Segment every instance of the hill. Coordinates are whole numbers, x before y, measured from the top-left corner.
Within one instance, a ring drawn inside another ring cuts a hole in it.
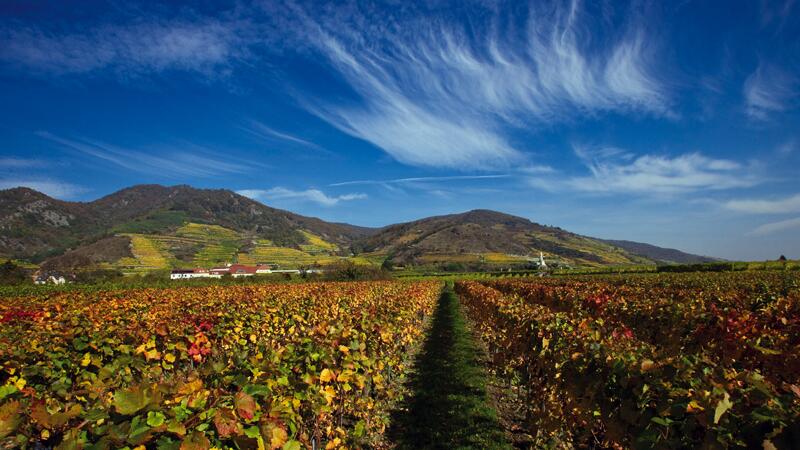
[[[628,241],[605,241],[575,234],[557,227],[544,226],[523,218],[488,210],[475,210],[463,213],[432,217],[375,229],[325,221],[274,208],[227,190],[219,189],[198,189],[186,186],[137,185],[90,202],[64,202],[24,187],[0,191],[0,257],[39,263],[46,269],[112,268],[128,272],[187,267],[205,267],[233,262],[249,264],[270,263],[291,267],[329,263],[345,258],[364,264],[380,264],[387,260],[393,265],[446,265],[459,264],[470,267],[532,265],[542,251],[549,263],[584,266],[700,262],[713,259]]]
[[[139,185],[125,189],[91,202],[63,202],[27,188],[18,188],[0,191],[0,257],[38,262],[45,260],[54,268],[73,268],[84,263],[130,270],[216,264],[234,261],[240,258],[253,262],[274,253],[289,253],[297,260],[312,263],[320,256],[332,257],[347,253],[351,242],[371,232],[368,228],[332,223],[270,207],[227,190],[196,189],[188,186]],[[130,251],[125,254],[120,242],[127,242]]]
[[[103,221],[89,204],[60,201],[28,188],[15,188],[0,191],[0,255],[7,258],[35,261],[40,261],[50,256],[61,254],[65,249],[74,247],[83,242],[85,237],[97,235],[103,231]]]
[[[620,248],[632,254],[662,263],[673,264],[692,264],[716,262],[721,260],[716,258],[691,254],[674,249],[660,247],[649,244],[623,240],[600,240],[609,244]]]
[[[386,227],[374,234],[359,241],[360,250],[368,254],[384,255],[396,264],[457,263],[524,263],[538,257],[541,251],[550,260],[556,259],[563,263],[575,265],[636,264],[653,264],[652,260],[631,254],[620,248],[601,241],[572,233],[556,227],[544,226],[523,218],[487,210],[475,210],[464,213],[433,217]]]

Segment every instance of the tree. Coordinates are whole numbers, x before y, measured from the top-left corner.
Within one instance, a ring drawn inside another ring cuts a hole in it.
[[[323,268],[323,277],[328,280],[348,281],[353,280],[374,280],[387,279],[391,278],[389,272],[373,266],[357,265],[350,261],[343,260],[338,262],[328,265]]]
[[[22,284],[31,282],[27,271],[21,267],[9,260],[8,260],[0,266],[0,284]]]
[[[778,260],[781,261],[785,261],[788,259],[783,255],[781,255]]]

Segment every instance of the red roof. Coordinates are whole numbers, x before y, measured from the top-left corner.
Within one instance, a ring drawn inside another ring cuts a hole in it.
[[[238,264],[234,264],[229,267],[230,274],[256,274],[257,268],[253,266],[249,266]]]

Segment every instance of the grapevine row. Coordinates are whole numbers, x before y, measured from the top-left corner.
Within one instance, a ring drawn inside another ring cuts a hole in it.
[[[554,281],[476,282],[464,281],[456,284],[457,291],[488,348],[495,374],[514,388],[506,392],[519,392],[525,412],[525,426],[535,437],[537,445],[570,442],[578,446],[695,448],[705,446],[761,446],[766,441],[778,444],[790,438],[800,422],[800,389],[795,382],[769,380],[760,371],[723,363],[716,353],[701,346],[689,351],[676,353],[671,346],[643,339],[620,325],[624,320],[609,313],[599,315],[595,308],[586,307],[585,280],[570,289],[563,289],[573,281]],[[781,300],[794,304],[788,312],[792,321],[797,319],[797,296]],[[637,303],[633,298],[614,296],[612,290],[604,305],[620,301]],[[658,329],[682,326],[678,322],[661,324]],[[608,285],[599,279],[595,291],[605,289]],[[782,378],[797,380],[798,373],[787,373]],[[796,346],[785,351],[797,353]],[[500,286],[504,292],[489,286]]]
[[[205,449],[213,447],[272,448],[382,446],[390,409],[402,394],[402,383],[409,369],[408,350],[421,339],[423,318],[431,312],[442,286],[435,282],[369,282],[134,290],[90,293],[72,292],[52,296],[5,299],[0,308],[0,445],[109,448],[138,447]]]

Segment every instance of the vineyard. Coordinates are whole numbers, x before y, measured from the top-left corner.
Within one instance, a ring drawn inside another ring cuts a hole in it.
[[[400,397],[410,364],[409,353],[423,335],[422,323],[433,310],[442,286],[436,282],[386,282],[320,283],[87,292],[78,291],[2,300],[0,313],[0,447],[59,448],[139,448],[180,449],[382,447],[390,411]]]
[[[795,448],[800,437],[800,279],[797,274],[767,273],[668,274],[613,277],[586,277],[525,280],[460,281],[455,289],[488,350],[492,374],[503,384],[502,401],[512,406],[518,430],[527,447],[558,447],[567,442],[577,447],[646,448]]]
[[[0,307],[0,448],[257,449],[430,447],[517,448],[797,448],[800,435],[800,274],[793,271],[681,273],[461,280],[443,290],[441,281],[391,281],[232,285],[159,289],[32,291],[29,296],[3,298]]]

